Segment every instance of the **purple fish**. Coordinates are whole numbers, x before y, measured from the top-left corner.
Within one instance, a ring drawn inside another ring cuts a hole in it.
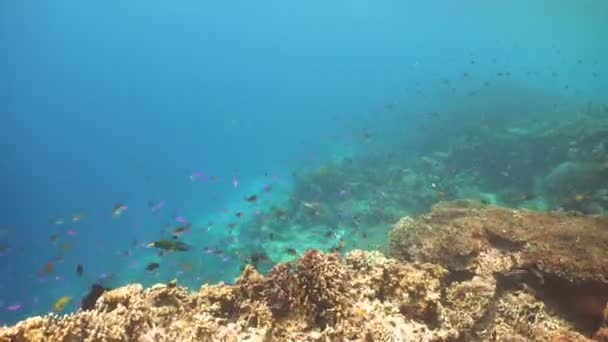
[[[198,172],[194,172],[190,177],[191,181],[198,181],[196,180],[204,181],[208,179],[208,178],[203,172],[197,171]]]
[[[9,311],[14,311],[12,312],[20,310],[22,306],[20,305],[22,304],[13,304],[15,305],[8,306],[7,309]]]
[[[186,223],[187,221],[185,217],[181,216],[176,216],[175,219],[176,222],[181,223]]]

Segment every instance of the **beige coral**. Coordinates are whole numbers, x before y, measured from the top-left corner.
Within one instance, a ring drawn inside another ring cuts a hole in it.
[[[581,336],[569,322],[557,316],[535,297],[525,292],[499,293],[494,278],[481,276],[455,282],[447,269],[436,264],[403,262],[386,258],[379,252],[352,251],[341,260],[338,255],[309,251],[294,264],[277,265],[266,277],[248,267],[234,285],[205,285],[195,293],[174,284],[160,284],[147,289],[133,285],[110,291],[102,295],[93,309],[59,317],[53,314],[29,319],[10,327],[0,328],[0,341],[138,341],[366,341],[446,341],[462,339],[537,340],[566,337],[577,342]],[[487,263],[484,274],[503,267]]]

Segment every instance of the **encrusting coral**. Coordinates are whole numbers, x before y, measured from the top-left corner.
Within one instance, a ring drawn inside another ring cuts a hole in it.
[[[437,206],[429,215],[399,220],[391,234],[391,252],[396,258],[386,258],[379,252],[353,251],[343,256],[310,250],[294,262],[277,265],[265,276],[248,265],[234,285],[203,285],[198,292],[191,292],[175,283],[161,284],[145,289],[136,284],[103,293],[92,308],[60,317],[54,314],[28,319],[10,327],[0,328],[0,341],[263,341],[588,341],[590,337],[602,342],[608,339],[607,272],[600,247],[606,248],[606,222],[599,219],[565,214],[545,214],[488,207],[468,202],[457,202]]]

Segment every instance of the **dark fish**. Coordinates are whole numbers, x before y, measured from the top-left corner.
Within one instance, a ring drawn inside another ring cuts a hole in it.
[[[337,252],[341,252],[344,248],[346,244],[345,240],[340,240],[338,244],[333,246],[330,248],[330,252],[334,253]]]
[[[531,200],[535,198],[536,197],[535,194],[526,192],[527,193],[523,193],[520,197],[520,200],[525,201]]]
[[[245,214],[242,212],[237,212],[235,215],[235,216],[240,218],[244,216]]]
[[[297,251],[295,249],[291,248],[287,248],[286,251],[289,255],[295,256],[297,255]]]
[[[180,236],[185,233],[191,230],[191,224],[189,223],[182,226],[174,228],[172,232],[172,235],[175,236]]]
[[[82,264],[78,264],[76,270],[76,272],[77,276],[81,277],[83,275],[84,269]]]
[[[232,229],[236,227],[236,224],[235,223],[231,223],[228,225],[230,229]]]
[[[246,202],[255,203],[257,200],[257,195],[253,195],[251,196],[246,199],[248,201]]]
[[[259,262],[265,262],[269,260],[269,257],[264,253],[254,253],[253,255],[252,253],[251,259],[253,264],[257,264]]]
[[[81,306],[82,310],[89,310],[93,309],[99,297],[105,292],[111,290],[110,288],[106,288],[101,285],[97,284],[93,284],[90,290],[87,295],[83,298],[81,302]]]
[[[180,241],[178,241],[174,239],[175,240],[161,240],[153,242],[149,244],[148,243],[148,247],[152,247],[167,251],[186,251],[190,250],[190,246]]]
[[[149,271],[153,271],[159,268],[160,266],[160,264],[155,262],[151,262],[153,263],[150,263],[146,266],[146,270]]]

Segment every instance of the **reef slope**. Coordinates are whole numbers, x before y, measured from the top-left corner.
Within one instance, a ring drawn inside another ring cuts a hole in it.
[[[294,262],[276,265],[266,277],[248,266],[234,285],[205,285],[198,291],[190,291],[176,283],[157,285],[147,289],[135,284],[104,293],[92,309],[62,316],[53,314],[30,318],[13,326],[0,328],[0,341],[327,341],[568,341],[607,340],[606,325],[608,291],[606,254],[608,237],[606,221],[596,218],[553,213],[545,214],[476,205],[468,201],[437,205],[429,215],[399,220],[391,233],[391,259],[378,252],[353,251],[343,256],[310,250]]]

